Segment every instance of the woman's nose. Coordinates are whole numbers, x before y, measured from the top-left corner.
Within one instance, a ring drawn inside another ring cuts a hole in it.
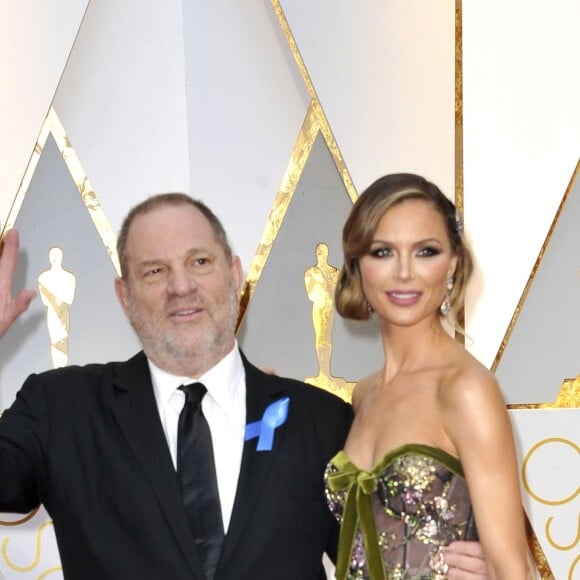
[[[400,256],[397,262],[397,271],[396,273],[398,278],[402,280],[409,280],[412,276],[412,266],[410,258],[405,256]]]

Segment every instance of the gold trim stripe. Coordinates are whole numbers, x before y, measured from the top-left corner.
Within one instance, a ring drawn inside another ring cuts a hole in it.
[[[463,160],[463,64],[462,23],[462,0],[456,0],[455,7],[455,88],[454,94],[455,100],[454,114],[455,126],[455,143],[454,148],[455,160],[455,194],[454,201],[457,211],[463,220],[464,214],[464,183]],[[457,316],[457,322],[460,328],[466,329],[465,316],[465,307],[462,307]],[[455,331],[455,337],[456,341],[465,346],[465,337],[464,333]]]
[[[538,269],[542,261],[545,252],[550,242],[560,217],[567,202],[576,179],[580,171],[580,159],[579,159],[564,195],[550,227],[547,235],[533,267],[532,271],[520,298],[495,358],[491,368],[492,372],[495,372],[500,362],[524,304]]]
[[[309,94],[311,98],[311,102],[309,110],[313,109],[316,118],[318,122],[318,126],[324,138],[348,193],[353,203],[357,199],[358,194],[339,148],[312,81],[304,62],[279,1],[280,0],[271,0],[281,28]]]
[[[462,9],[462,0],[456,0],[455,7],[455,204],[458,212],[463,216],[464,210],[464,177],[463,154],[463,47],[462,40],[463,36],[462,21],[463,16]]]
[[[238,327],[241,323],[267,260],[311,151],[319,131],[323,137],[347,192],[352,202],[356,201],[358,194],[330,125],[322,107],[315,89],[287,21],[279,1],[272,0],[272,4],[279,23],[311,99],[303,124],[297,138],[266,225],[250,268],[240,298],[240,312]]]
[[[49,134],[52,135],[93,222],[100,236],[118,274],[120,276],[120,267],[116,251],[116,235],[111,227],[76,153],[59,119],[55,109],[51,107],[41,129],[38,139],[7,219],[4,230],[12,229],[15,223]]]
[[[248,305],[253,295],[256,286],[267,261],[273,245],[293,196],[300,177],[307,161],[319,130],[313,105],[311,103],[296,142],[289,162],[284,175],[271,211],[246,279],[240,300],[240,317],[238,323],[240,325]]]

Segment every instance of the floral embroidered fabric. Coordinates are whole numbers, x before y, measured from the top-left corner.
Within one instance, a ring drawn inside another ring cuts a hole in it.
[[[459,460],[441,450],[424,445],[410,444],[391,451],[368,473],[355,466],[342,450],[328,464],[325,474],[325,486],[328,506],[341,524],[340,540],[336,575],[337,579],[443,580],[447,577],[443,554],[444,547],[455,540],[478,540],[467,486]]]

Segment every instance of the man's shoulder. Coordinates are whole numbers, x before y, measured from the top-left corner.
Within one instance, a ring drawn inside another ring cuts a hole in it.
[[[264,372],[245,360],[246,376],[248,383],[248,388],[256,388],[265,387],[276,393],[290,397],[293,405],[302,409],[319,413],[338,414],[350,420],[352,412],[351,405],[331,392],[296,379]]]
[[[136,368],[147,368],[145,355],[141,352],[126,361],[111,361],[103,363],[92,363],[81,365],[71,365],[64,367],[33,374],[28,377],[27,382],[39,382],[44,384],[73,385],[79,386],[83,384],[100,383],[104,380],[114,380],[115,377]]]
[[[293,417],[294,425],[299,425],[300,431],[306,439],[316,438],[320,445],[324,439],[332,447],[343,443],[352,422],[353,416],[351,405],[332,393],[316,386],[290,378],[280,377],[277,385],[282,393],[290,398],[290,412]]]

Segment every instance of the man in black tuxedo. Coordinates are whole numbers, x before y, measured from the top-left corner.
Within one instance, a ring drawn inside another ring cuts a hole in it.
[[[223,226],[206,206],[179,193],[151,197],[130,212],[121,230],[117,246],[123,275],[116,280],[116,293],[144,349],[127,362],[66,368],[30,376],[0,421],[0,511],[28,512],[42,503],[53,518],[65,579],[134,579],[313,580],[326,577],[321,561],[324,551],[334,558],[338,529],[325,503],[322,475],[327,462],[343,444],[351,419],[351,407],[329,393],[293,380],[265,374],[247,361],[236,345],[235,330],[242,273],[239,257],[233,256]],[[188,497],[206,492],[182,487],[182,474],[196,459],[184,464],[181,424],[187,398],[180,385],[202,382],[207,392],[199,405],[211,433],[212,475],[217,477],[215,500],[200,516],[190,516]],[[31,299],[31,292],[23,291],[13,300],[10,287],[16,263],[18,240],[15,232],[9,235],[0,258],[0,337]],[[486,568],[477,544],[459,543],[457,566],[465,569],[464,578],[481,578]],[[199,530],[195,522],[210,513],[220,531]],[[209,545],[216,557],[210,565],[205,557]]]

